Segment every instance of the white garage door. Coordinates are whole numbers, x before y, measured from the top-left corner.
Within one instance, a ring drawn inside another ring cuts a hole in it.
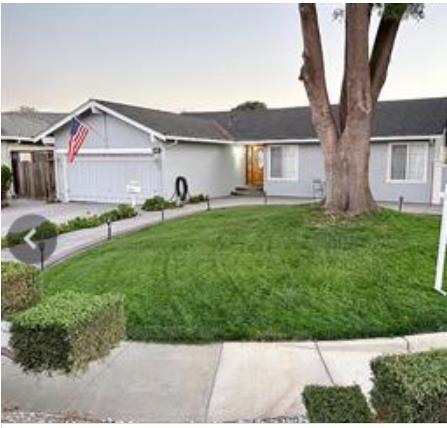
[[[110,155],[106,156],[94,155],[79,155],[73,164],[66,163],[66,174],[58,174],[60,178],[66,177],[69,200],[76,201],[108,202],[117,203],[129,203],[131,199],[125,186],[131,181],[139,182],[142,192],[136,197],[139,204],[147,198],[152,197],[156,194],[161,194],[161,174],[159,161],[148,155]]]

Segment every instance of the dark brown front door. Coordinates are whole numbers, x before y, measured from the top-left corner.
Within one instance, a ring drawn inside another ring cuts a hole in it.
[[[54,201],[56,197],[54,164],[53,151],[29,151],[11,152],[12,169],[13,173],[14,190],[17,196],[22,197],[40,199],[45,199],[49,201]]]
[[[262,146],[256,146],[246,146],[246,177],[247,185],[258,186],[262,186],[263,184],[264,155],[263,148]]]

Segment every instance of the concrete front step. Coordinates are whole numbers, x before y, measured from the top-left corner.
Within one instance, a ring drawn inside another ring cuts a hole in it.
[[[242,185],[240,186],[236,186],[234,191],[230,193],[234,196],[263,196],[263,191],[262,186]]]

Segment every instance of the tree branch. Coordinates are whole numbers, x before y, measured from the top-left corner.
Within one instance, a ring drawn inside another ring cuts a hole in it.
[[[340,133],[342,133],[346,125],[347,109],[347,75],[347,51],[348,49],[346,45],[347,38],[346,36],[345,43],[344,66],[344,71],[341,90],[340,97],[339,105],[339,109],[338,116],[339,114]],[[367,14],[368,28],[368,32],[369,30],[371,16],[374,5],[373,3],[369,3],[367,7],[368,9]],[[346,26],[346,35],[348,30]]]
[[[304,47],[303,54],[303,63],[299,78],[303,81],[308,97],[311,109],[313,123],[321,143],[324,144],[329,141],[336,141],[338,134],[336,125],[331,108],[327,88],[325,75],[324,64],[318,20],[317,12],[315,4],[305,3],[299,5],[303,43]]]
[[[371,93],[373,102],[375,106],[382,88],[385,82],[393,48],[399,27],[406,10],[407,5],[402,5],[402,7],[395,11],[391,16],[384,11],[377,32],[370,60],[370,65]]]
[[[346,121],[349,121],[350,115],[360,118],[361,116],[370,114],[372,110],[368,54],[368,48],[369,10],[369,5],[364,3],[350,3],[346,5],[346,107]]]

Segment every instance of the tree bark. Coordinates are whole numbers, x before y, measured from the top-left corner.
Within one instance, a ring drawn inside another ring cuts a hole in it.
[[[338,113],[338,123],[336,122],[330,104],[326,84],[323,58],[316,6],[308,3],[299,5],[303,42],[304,46],[303,61],[300,77],[304,84],[310,104],[312,122],[323,149],[326,178],[326,188],[325,207],[327,211],[337,214],[357,215],[374,211],[377,207],[369,187],[369,164],[373,111],[379,95],[385,81],[393,47],[400,21],[405,11],[405,6],[393,18],[383,15],[379,26],[370,62],[369,57],[369,42],[368,38],[372,4],[351,3],[346,5],[345,27],[345,66]]]
[[[385,83],[391,57],[398,30],[406,9],[405,4],[391,17],[387,15],[386,10],[384,10],[377,32],[370,60],[370,68],[371,90],[373,102],[376,103],[382,88]]]

